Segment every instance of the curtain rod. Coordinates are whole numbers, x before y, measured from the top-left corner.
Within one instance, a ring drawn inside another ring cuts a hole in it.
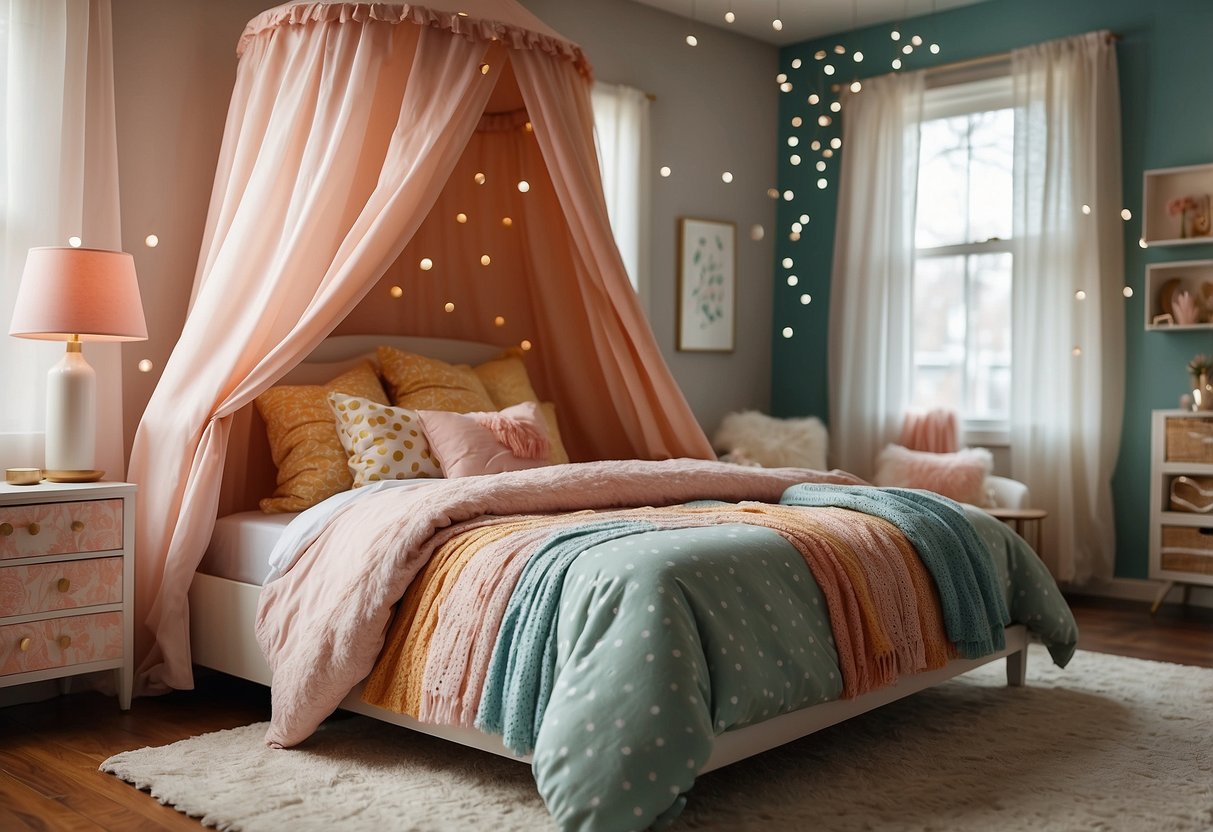
[[[925,70],[928,76],[935,73],[948,72],[1006,61],[1013,55],[1011,50],[1001,52],[974,58],[962,60],[930,67]],[[1113,43],[1122,40],[1122,35],[1110,31],[1107,36],[1107,43]]]

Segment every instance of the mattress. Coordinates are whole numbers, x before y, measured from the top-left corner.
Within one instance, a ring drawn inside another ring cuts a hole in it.
[[[216,522],[210,543],[197,570],[213,576],[251,584],[262,585],[270,571],[269,556],[287,526],[298,514],[265,514],[257,510],[233,514],[220,518]]]

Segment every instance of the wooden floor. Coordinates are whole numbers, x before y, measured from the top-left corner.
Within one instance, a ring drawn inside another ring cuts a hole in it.
[[[131,711],[122,715],[112,698],[86,693],[0,709],[0,830],[109,830],[113,832],[170,829],[201,831],[201,824],[182,815],[114,777],[97,772],[100,761],[117,752],[149,745],[160,745],[202,733],[265,720],[269,714],[269,696],[266,688],[217,674],[200,676],[196,690],[136,700]],[[1213,610],[1184,608],[1168,605],[1151,619],[1146,605],[1073,597],[1071,603],[1080,627],[1080,648],[1143,658],[1213,667]]]

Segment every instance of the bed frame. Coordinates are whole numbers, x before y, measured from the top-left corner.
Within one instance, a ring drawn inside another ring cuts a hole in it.
[[[1028,637],[1024,625],[1007,626],[1005,649],[978,659],[954,659],[942,668],[901,678],[898,683],[851,699],[843,699],[812,706],[716,736],[712,753],[698,773],[714,770],[787,743],[938,684],[990,662],[1005,658],[1008,685],[1025,685]],[[273,678],[254,636],[255,618],[261,586],[196,572],[189,594],[192,659],[195,664],[269,686]],[[307,360],[283,379],[285,383],[319,383],[343,371],[374,351],[376,345],[385,344],[458,363],[477,363],[497,355],[502,348],[484,344],[440,339],[358,335],[328,338]],[[465,727],[425,724],[411,717],[363,702],[361,683],[339,705],[343,709],[529,764],[531,756],[518,756],[506,749],[499,737]],[[244,451],[229,447],[229,453]]]

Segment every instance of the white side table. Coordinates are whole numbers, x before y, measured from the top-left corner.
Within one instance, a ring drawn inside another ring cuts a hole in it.
[[[136,485],[110,482],[74,484],[44,482],[30,487],[0,483],[0,687],[114,669],[121,710],[130,709],[133,682],[134,553]]]

